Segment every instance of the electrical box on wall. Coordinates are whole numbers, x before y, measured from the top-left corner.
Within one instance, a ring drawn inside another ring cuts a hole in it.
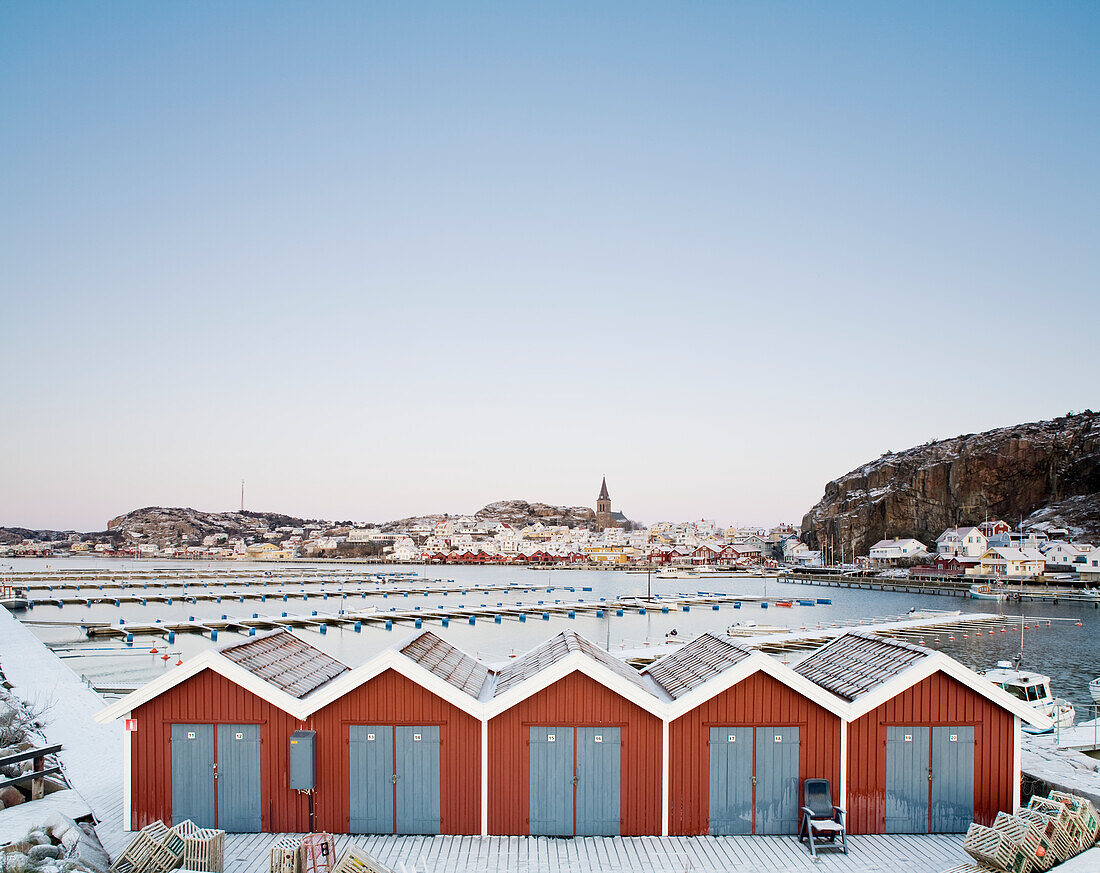
[[[290,736],[289,787],[293,790],[312,791],[315,787],[315,740],[316,732],[311,730],[296,730]]]

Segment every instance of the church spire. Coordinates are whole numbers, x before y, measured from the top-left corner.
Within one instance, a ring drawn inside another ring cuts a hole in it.
[[[606,477],[604,477],[602,483],[600,492],[598,496],[598,500],[610,500],[607,487],[606,482]]]

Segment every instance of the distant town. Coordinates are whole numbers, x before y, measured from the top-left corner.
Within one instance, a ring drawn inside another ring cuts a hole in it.
[[[59,541],[28,540],[0,546],[0,557],[40,557],[79,556],[169,559],[276,561],[341,559],[403,564],[595,565],[613,567],[697,567],[821,571],[893,570],[920,575],[1031,578],[1050,573],[1075,573],[1088,582],[1100,580],[1100,546],[1072,540],[1069,531],[1031,529],[1020,532],[1001,519],[948,528],[931,544],[912,538],[881,539],[870,547],[868,555],[838,556],[830,546],[812,550],[801,540],[799,527],[785,522],[771,527],[725,526],[708,519],[640,525],[614,509],[604,480],[593,511],[575,506],[570,523],[518,523],[472,515],[411,519],[382,526],[350,523],[257,524],[249,534],[212,533],[201,537],[183,533],[178,540],[157,542],[150,534],[128,529],[123,537],[71,534]]]

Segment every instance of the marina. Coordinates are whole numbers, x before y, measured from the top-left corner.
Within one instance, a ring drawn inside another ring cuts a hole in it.
[[[337,591],[331,580],[285,578],[277,594],[269,593],[267,602],[298,604],[299,613],[173,619],[112,621],[62,618],[72,610],[125,612],[151,590],[159,599],[146,598],[145,608],[176,611],[257,602],[249,588],[236,581],[195,590],[205,596],[190,602],[179,596],[182,586],[167,595],[152,578],[117,604],[108,595],[88,606],[63,602],[58,619],[41,617],[42,604],[22,612],[25,629],[49,634],[75,630],[86,642],[54,643],[54,654],[40,644],[39,672],[48,658],[62,670],[104,656],[160,659],[138,648],[144,642],[200,637],[208,645],[247,640],[286,627],[322,642],[330,634],[375,634],[402,626],[406,633],[432,625],[444,634],[455,628],[485,625],[499,634],[505,625],[544,634],[573,623],[658,621],[658,626],[703,618],[710,626],[726,615],[790,616],[795,620],[780,624],[741,618],[724,627],[744,645],[792,663],[853,628],[877,637],[926,645],[963,643],[972,646],[977,640],[1031,642],[1032,631],[1078,630],[1081,623],[1072,616],[1031,617],[992,612],[969,613],[934,606],[912,607],[909,613],[857,618],[838,613],[834,597],[785,597],[782,581],[763,578],[748,592],[738,579],[736,591],[624,593],[622,581],[611,590],[598,574],[574,577],[579,584],[567,586],[501,581],[483,573],[453,582],[408,575],[382,584],[366,579],[350,583],[371,586],[369,592]],[[504,871],[524,862],[530,870],[588,870],[596,857],[604,870],[624,869],[641,864],[656,870],[774,870],[831,868],[876,871],[889,869],[887,860],[905,856],[911,869],[936,873],[960,861],[960,835],[910,835],[851,835],[852,856],[824,856],[815,864],[794,839],[768,836],[686,837],[580,837],[566,841],[545,838],[443,835],[431,837],[339,836],[338,845],[359,845],[396,869],[427,871]],[[226,851],[226,871],[251,871],[280,834],[229,834]],[[692,636],[687,630],[681,640],[653,626],[649,637],[633,649],[625,639],[616,647],[620,656],[639,668],[677,649]],[[1049,750],[1025,755],[1027,778],[1056,780],[1064,752]],[[113,856],[127,842],[127,832],[101,820],[101,837]],[[467,603],[471,596],[517,592],[518,599]],[[392,605],[432,597],[461,600],[452,604]],[[99,683],[108,693],[125,694],[133,686]],[[552,602],[548,595],[562,592],[573,596]],[[104,701],[85,687],[90,700]],[[624,580],[623,574],[609,574],[609,579]],[[338,608],[325,610],[326,598]]]

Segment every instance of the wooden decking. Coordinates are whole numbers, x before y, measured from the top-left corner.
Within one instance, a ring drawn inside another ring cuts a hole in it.
[[[576,838],[568,839],[513,837],[374,837],[337,835],[337,856],[351,841],[394,870],[421,873],[655,873],[751,873],[781,873],[800,870],[839,871],[846,873],[939,873],[968,859],[962,850],[962,835],[849,837],[850,854],[823,853],[816,864],[805,847],[794,837],[692,837]],[[227,837],[225,873],[250,873],[268,870],[270,846],[284,834],[232,834]]]

